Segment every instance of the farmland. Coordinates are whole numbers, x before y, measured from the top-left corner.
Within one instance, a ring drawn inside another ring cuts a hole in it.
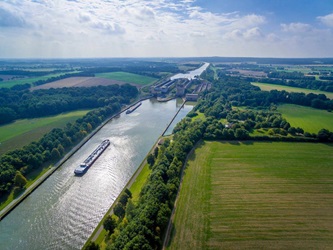
[[[56,74],[52,74],[44,76],[36,77],[23,78],[19,78],[14,80],[11,80],[0,82],[0,87],[3,88],[9,88],[14,86],[15,85],[25,84],[27,83],[31,84],[34,82],[41,80],[46,80],[53,77],[57,77],[65,74],[63,73],[58,73]],[[69,73],[75,73],[78,71],[73,71],[75,72],[66,72]]]
[[[278,110],[287,120],[291,125],[291,126],[303,128],[305,132],[316,133],[321,129],[325,128],[331,131],[333,130],[333,113],[325,110],[321,110],[303,106],[288,104],[285,104],[278,106]]]
[[[32,87],[31,90],[44,89],[56,88],[73,87],[87,87],[98,86],[100,85],[105,86],[115,84],[125,84],[125,82],[118,81],[109,79],[98,78],[94,77],[72,77],[68,78],[52,82],[38,86]]]
[[[133,83],[139,85],[145,85],[154,83],[157,79],[152,77],[144,76],[136,74],[124,72],[112,72],[108,73],[102,73],[96,74],[96,77],[109,79],[126,82],[129,83]]]
[[[333,163],[332,146],[323,144],[295,143],[219,142],[203,142],[190,157],[185,173],[180,194],[176,206],[176,211],[169,249],[316,249],[329,249],[333,242],[333,194],[332,190],[333,170]]]
[[[79,111],[71,112],[62,114],[55,116],[51,116],[42,118],[28,119],[17,120],[16,122],[6,125],[0,126],[0,155],[6,152],[23,146],[42,137],[44,134],[48,132],[54,128],[63,127],[69,122],[72,122],[81,117],[85,115],[89,110],[81,110]]]
[[[296,92],[308,94],[310,93],[319,94],[324,94],[328,97],[327,98],[333,99],[333,93],[323,91],[306,89],[302,88],[292,87],[287,86],[279,85],[264,83],[253,82],[252,85],[258,86],[261,90],[265,91],[276,90],[280,91],[284,90],[288,92]]]

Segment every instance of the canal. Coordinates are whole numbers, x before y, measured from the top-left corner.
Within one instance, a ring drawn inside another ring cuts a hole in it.
[[[147,100],[134,112],[128,115],[124,113],[118,118],[113,119],[108,123],[48,179],[6,217],[0,223],[0,249],[80,249],[131,177],[137,169],[144,158],[173,117],[181,105],[181,101],[173,100],[162,103],[152,100]],[[111,144],[83,177],[74,176],[73,170],[105,139],[110,139]],[[193,108],[189,105],[185,105],[166,134],[171,133],[172,127]]]

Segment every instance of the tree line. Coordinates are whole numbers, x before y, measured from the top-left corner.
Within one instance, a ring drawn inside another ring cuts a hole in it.
[[[130,85],[127,84],[119,86],[120,85],[99,86],[83,88],[75,87],[68,88],[42,89],[33,91],[25,90],[8,89],[4,88],[0,90],[0,124],[3,124],[11,122],[17,119],[42,117],[46,116],[59,114],[65,112],[81,109],[102,107],[115,102],[124,103],[128,103],[130,99],[134,97],[138,94],[138,90]]]

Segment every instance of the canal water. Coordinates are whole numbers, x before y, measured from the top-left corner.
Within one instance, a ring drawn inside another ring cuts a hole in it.
[[[205,71],[208,67],[211,64],[207,63],[205,63],[199,68],[184,74],[182,73],[177,74],[171,77],[170,79],[173,80],[183,78],[187,78],[188,80],[192,80],[196,78],[196,77],[201,75],[203,71]]]
[[[145,100],[140,107],[132,113],[127,115],[125,113],[109,122],[62,166],[27,198],[7,216],[0,223],[0,249],[80,249],[131,177],[137,169],[144,158],[173,117],[181,105],[181,101],[173,100],[162,103],[153,100]],[[74,176],[73,170],[105,139],[109,139],[111,144],[83,177]],[[193,107],[189,105],[185,105],[178,115],[176,121],[180,121]],[[172,127],[166,132],[171,133]]]

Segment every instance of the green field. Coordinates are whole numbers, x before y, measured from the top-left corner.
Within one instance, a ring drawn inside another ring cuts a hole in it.
[[[121,81],[129,83],[132,83],[140,85],[146,85],[154,83],[158,79],[152,77],[144,76],[136,74],[124,72],[111,72],[109,73],[102,73],[96,74],[96,77],[104,78],[109,79]]]
[[[332,145],[325,144],[269,142],[203,142],[191,156],[186,168],[179,198],[176,204],[176,210],[171,238],[168,249],[317,249],[331,249],[333,242],[333,151]]]
[[[57,77],[62,75],[72,73],[76,73],[80,71],[74,71],[72,72],[60,73],[56,74],[52,74],[44,76],[39,77],[23,78],[14,80],[4,81],[0,82],[0,88],[9,88],[14,86],[15,85],[20,85],[28,83],[31,84],[34,82],[41,80],[46,80],[52,77]]]
[[[55,116],[43,117],[45,118],[25,119],[19,120],[13,123],[1,126],[0,127],[0,155],[10,150],[24,146],[31,142],[39,139],[46,133],[50,131],[54,128],[60,127],[64,127],[68,122],[73,122],[79,118],[85,115],[90,110],[82,110],[78,111],[70,112]]]
[[[252,82],[252,85],[258,86],[261,90],[265,91],[276,90],[280,91],[284,90],[288,92],[295,92],[309,94],[309,93],[320,94],[325,94],[327,98],[333,99],[333,93],[323,91],[306,89],[302,88],[292,87],[281,85],[277,85],[273,84],[265,83]]]
[[[288,104],[284,104],[279,106],[278,105],[278,110],[289,123],[294,127],[299,127],[303,128],[305,132],[316,133],[321,129],[325,128],[333,132],[333,112],[329,112],[325,110],[321,110],[303,106]]]

